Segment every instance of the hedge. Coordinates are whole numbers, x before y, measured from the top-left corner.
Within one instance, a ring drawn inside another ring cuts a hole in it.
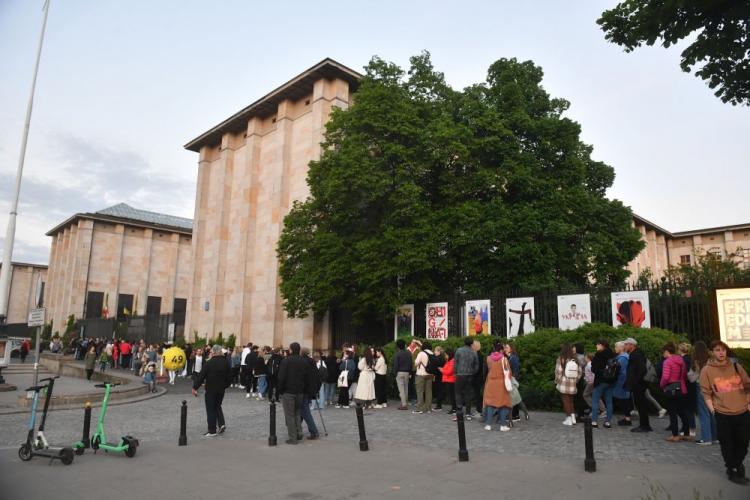
[[[521,371],[519,378],[521,394],[527,407],[537,409],[561,409],[561,397],[555,388],[554,377],[554,363],[558,356],[562,343],[583,344],[586,353],[594,353],[596,340],[603,338],[609,340],[612,347],[616,341],[632,337],[638,341],[638,345],[652,362],[656,363],[662,356],[661,347],[670,340],[677,344],[688,341],[686,336],[657,328],[614,327],[600,323],[590,323],[573,330],[562,331],[555,328],[540,329],[533,333],[512,339],[516,347],[520,359]],[[444,341],[431,341],[434,347],[439,346],[455,350],[464,345],[464,338],[451,337]],[[508,343],[508,338],[489,336],[474,337],[482,344],[482,353],[486,354],[490,352],[493,341],[499,339],[504,343]],[[739,349],[735,350],[741,364],[750,371],[750,351]],[[397,348],[395,341],[383,346],[391,368]],[[395,383],[395,374],[389,369],[388,378],[389,395],[398,398],[398,393]],[[656,398],[661,392],[654,387],[651,392]],[[407,345],[412,337],[405,337]]]

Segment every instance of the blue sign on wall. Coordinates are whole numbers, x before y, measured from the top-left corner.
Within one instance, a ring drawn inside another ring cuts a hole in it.
[[[210,304],[207,300],[205,303],[205,311],[209,311],[209,304]]]

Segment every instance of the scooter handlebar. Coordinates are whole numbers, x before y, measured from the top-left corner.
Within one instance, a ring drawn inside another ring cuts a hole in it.
[[[39,382],[52,381],[53,379],[57,379],[61,377],[59,376],[53,376],[51,377],[50,377],[39,380]]]
[[[107,386],[112,387],[114,387],[122,384],[114,383],[107,383],[105,384],[97,384],[93,387],[100,388],[106,388]]]

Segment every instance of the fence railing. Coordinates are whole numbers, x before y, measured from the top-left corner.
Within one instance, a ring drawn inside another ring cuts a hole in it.
[[[413,301],[414,307],[413,323],[415,336],[424,337],[426,330],[426,303],[447,302],[449,336],[465,336],[467,327],[465,302],[469,300],[490,300],[492,335],[508,336],[508,321],[506,315],[506,299],[528,297],[534,297],[534,324],[536,328],[558,327],[558,296],[565,295],[590,294],[591,321],[612,324],[612,293],[631,291],[648,291],[651,326],[685,334],[694,342],[700,340],[711,340],[719,337],[715,294],[715,290],[724,286],[750,285],[745,283],[683,284],[663,280],[645,284],[631,284],[617,288],[592,287],[533,291],[518,289],[505,289],[476,294],[455,294],[434,298],[427,301]],[[380,345],[395,340],[395,317],[370,317],[356,323],[351,311],[344,309],[333,309],[331,315],[333,346],[356,342],[372,345]]]
[[[83,336],[87,338],[111,338],[115,337],[128,340],[143,340],[149,344],[160,344],[171,340],[169,334],[170,324],[174,324],[174,342],[184,336],[185,313],[176,313],[178,314],[128,316],[126,322],[116,322],[115,318],[106,319],[102,318],[83,319],[76,322],[83,330]]]

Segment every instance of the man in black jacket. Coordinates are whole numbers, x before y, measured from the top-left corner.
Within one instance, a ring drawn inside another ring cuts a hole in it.
[[[194,381],[192,393],[197,397],[197,390],[205,381],[205,401],[208,426],[208,430],[204,435],[208,437],[217,437],[217,420],[218,422],[218,433],[223,433],[226,429],[222,406],[226,388],[231,384],[232,378],[230,363],[223,355],[221,346],[215,344],[212,349],[212,357],[204,363],[200,372]]]
[[[296,445],[298,441],[303,438],[301,422],[301,410],[303,394],[311,389],[311,380],[315,380],[316,374],[313,365],[307,360],[300,356],[300,344],[293,341],[290,345],[290,355],[283,360],[279,371],[277,392],[281,395],[281,401],[288,433],[286,444]]]
[[[639,426],[632,429],[631,432],[640,433],[652,431],[649,420],[646,396],[647,384],[644,379],[647,372],[646,355],[641,349],[637,347],[637,342],[634,338],[629,338],[624,341],[625,348],[629,353],[629,360],[627,370],[627,376],[623,388],[626,391],[631,391],[637,411],[639,415]]]

